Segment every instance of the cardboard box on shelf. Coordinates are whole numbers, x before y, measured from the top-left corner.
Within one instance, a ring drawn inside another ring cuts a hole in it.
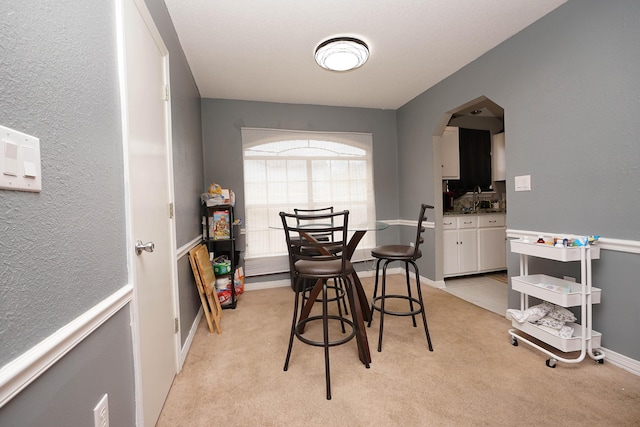
[[[229,189],[221,189],[221,197],[211,197],[206,200],[206,204],[208,207],[220,205],[228,205],[235,206],[235,195],[233,191]]]
[[[213,222],[212,220],[213,232],[211,235],[214,240],[225,240],[230,238],[230,219],[229,212],[224,210],[220,211],[215,211],[213,214]]]

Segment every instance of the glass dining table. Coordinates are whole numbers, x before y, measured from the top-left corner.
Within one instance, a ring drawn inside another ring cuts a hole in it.
[[[356,337],[358,348],[359,358],[368,368],[371,358],[364,322],[368,322],[372,315],[368,299],[361,282],[355,270],[352,279],[353,292],[347,292],[349,298],[353,298],[353,306],[356,312],[352,314],[354,322],[358,322],[358,328],[359,332]],[[347,245],[347,257],[350,261],[358,245],[368,231],[379,231],[388,228],[390,224],[380,221],[358,224],[348,224],[349,232],[352,233]],[[322,288],[318,284],[311,289],[307,300],[301,312],[300,321],[308,318],[312,307]],[[269,228],[283,229],[282,226],[274,226]],[[314,239],[311,235],[303,236],[308,239]]]

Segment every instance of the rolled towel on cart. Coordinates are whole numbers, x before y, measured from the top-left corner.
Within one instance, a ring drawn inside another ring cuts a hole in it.
[[[532,307],[531,307],[526,310],[510,309],[507,310],[507,314],[511,316],[515,320],[520,323],[523,323],[527,321],[534,323],[547,315],[553,308],[553,304],[546,302]]]

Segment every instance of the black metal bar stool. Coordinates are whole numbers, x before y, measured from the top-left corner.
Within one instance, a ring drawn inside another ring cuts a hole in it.
[[[370,328],[374,310],[380,312],[380,326],[378,348],[378,352],[381,352],[383,335],[384,319],[384,314],[399,316],[412,316],[413,326],[417,327],[415,316],[421,313],[429,350],[433,351],[432,345],[428,328],[420,284],[419,271],[415,261],[421,257],[422,253],[419,247],[423,242],[422,234],[426,229],[421,225],[426,218],[425,213],[426,209],[433,209],[433,206],[422,204],[418,221],[416,240],[414,246],[406,245],[385,245],[374,248],[371,253],[377,259],[376,266],[376,274],[371,308],[372,316],[368,323]],[[407,290],[407,295],[386,293],[386,272],[388,265],[395,261],[404,261]],[[408,311],[393,311],[385,308],[386,299],[400,299],[408,301]],[[417,298],[412,297],[409,273],[409,265],[412,265],[416,275]],[[381,296],[377,295],[378,289],[380,265],[383,261]]]
[[[350,276],[356,272],[348,258],[347,243],[348,211],[337,212],[311,216],[280,213],[289,252],[291,270],[294,280],[295,300],[288,348],[284,368],[287,372],[291,355],[294,337],[307,344],[324,348],[326,387],[326,399],[331,400],[329,347],[343,344],[356,337],[359,331],[358,323],[341,315],[329,314],[328,307],[329,299],[327,281],[333,279],[340,279],[345,287],[352,313],[355,313],[352,282]],[[323,341],[312,340],[303,336],[305,325],[316,320],[322,320]],[[329,339],[329,320],[335,320],[350,326],[351,330],[347,335],[333,340]],[[299,308],[301,299],[305,305],[313,304],[321,291],[322,313],[301,319],[303,310]],[[312,235],[328,231],[335,234],[335,241],[316,240]],[[304,291],[303,281],[310,280],[314,284],[308,300],[301,298]],[[315,221],[301,225],[300,220],[311,220]]]
[[[302,228],[318,222],[316,216],[330,213],[334,213],[334,206],[311,209],[294,208],[294,215],[308,216],[313,219],[305,220],[298,218],[296,223],[298,227]],[[328,288],[334,290],[335,296],[328,299],[328,302],[336,302],[339,313],[338,315],[342,317],[342,309],[347,316],[349,314],[346,301],[346,294],[344,286],[340,279],[334,279],[332,285],[328,285]],[[311,234],[313,238],[319,241],[334,241],[334,236],[332,232],[324,231],[324,232]],[[304,282],[303,305],[313,287],[313,281],[306,280]],[[318,254],[316,250],[312,247],[302,247],[300,251],[304,251],[310,255]],[[336,246],[331,248],[331,254],[337,254],[340,248]],[[334,224],[332,219],[325,219],[332,227]],[[345,332],[344,324],[342,324],[342,332]],[[292,287],[295,286],[292,279]],[[322,302],[319,298],[316,302]]]

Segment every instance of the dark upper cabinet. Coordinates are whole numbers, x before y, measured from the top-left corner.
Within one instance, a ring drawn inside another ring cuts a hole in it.
[[[460,172],[460,180],[448,180],[450,191],[461,193],[473,191],[476,186],[480,186],[483,192],[491,190],[492,181],[491,168],[491,135],[489,130],[482,130],[459,128],[459,150]]]

